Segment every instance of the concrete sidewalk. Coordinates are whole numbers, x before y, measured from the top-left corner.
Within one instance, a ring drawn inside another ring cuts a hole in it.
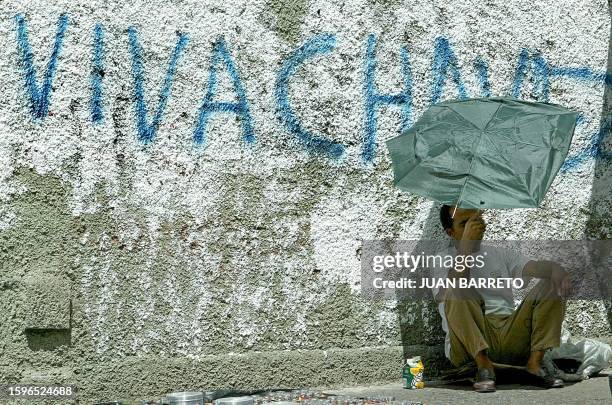
[[[535,387],[516,384],[508,385],[498,385],[496,392],[479,394],[472,391],[471,385],[467,383],[463,385],[436,385],[417,390],[411,390],[403,389],[401,380],[396,383],[387,385],[354,387],[335,390],[326,390],[325,393],[340,395],[348,395],[356,397],[368,397],[377,396],[394,397],[398,401],[411,401],[424,404],[551,404],[559,405],[564,404],[572,405],[612,404],[612,397],[607,375],[612,373],[612,370],[607,370],[598,376],[578,383],[568,384],[563,388],[546,390]]]

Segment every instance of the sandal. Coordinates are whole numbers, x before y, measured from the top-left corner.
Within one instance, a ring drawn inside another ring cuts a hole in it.
[[[490,392],[495,392],[496,388],[495,383],[495,375],[493,370],[485,368],[480,368],[477,372],[476,378],[473,387],[475,392],[483,393]]]
[[[564,386],[564,383],[562,379],[556,377],[550,373],[544,368],[541,367],[538,371],[538,374],[534,374],[528,371],[529,377],[528,383],[540,387],[548,389],[549,388],[560,388]]]

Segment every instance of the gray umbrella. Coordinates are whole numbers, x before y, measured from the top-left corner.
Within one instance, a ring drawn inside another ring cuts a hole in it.
[[[399,136],[387,141],[394,172],[394,184],[401,189],[450,205],[466,208],[515,208],[539,206],[567,155],[575,127],[577,113],[558,105],[530,102],[509,98],[495,97],[443,102],[430,107],[414,125]]]

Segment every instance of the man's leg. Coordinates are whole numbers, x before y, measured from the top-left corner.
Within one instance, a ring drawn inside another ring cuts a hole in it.
[[[446,317],[449,329],[449,335],[451,346],[451,362],[458,367],[472,360],[476,361],[477,366],[492,369],[492,364],[486,353],[489,346],[490,336],[486,318],[484,314],[482,297],[475,290],[467,289],[448,289],[446,293],[444,304]]]
[[[503,361],[509,364],[526,364],[527,371],[535,375],[540,374],[541,361],[546,350],[560,345],[561,331],[561,326],[565,313],[565,301],[561,300],[550,280],[542,279],[527,295],[519,307],[505,324],[501,333],[502,337],[500,352]]]
[[[487,352],[491,338],[487,319],[484,314],[484,303],[481,296],[475,290],[467,289],[451,289],[446,291],[446,297],[444,303],[446,319],[448,324],[451,349],[451,361],[458,367],[474,358],[478,369],[473,388],[478,392],[495,392],[495,377],[494,368]]]
[[[545,351],[551,348],[560,346],[561,340],[561,328],[565,313],[565,301],[560,298],[550,280],[541,280],[534,289],[535,290],[533,302],[535,303],[533,310],[532,320],[531,345],[531,354],[526,365],[529,372],[536,372],[541,367],[541,361]]]

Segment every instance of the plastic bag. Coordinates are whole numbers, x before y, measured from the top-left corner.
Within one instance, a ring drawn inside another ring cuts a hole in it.
[[[578,381],[586,379],[604,369],[608,367],[609,363],[612,359],[612,348],[608,344],[592,339],[584,339],[574,343],[568,342],[562,343],[560,347],[552,349],[545,354],[543,361],[543,366],[549,370],[557,377],[567,381]],[[553,361],[556,359],[570,359],[575,360],[581,364],[574,373],[567,372],[559,368]]]

